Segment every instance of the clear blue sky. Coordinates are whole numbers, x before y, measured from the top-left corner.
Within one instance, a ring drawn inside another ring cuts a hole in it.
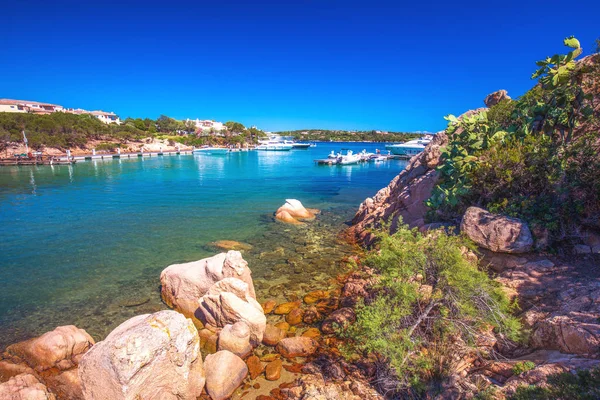
[[[530,78],[537,60],[562,50],[561,39],[575,34],[588,55],[600,33],[600,1],[411,1],[409,6],[400,1],[283,0],[271,1],[142,1],[30,1],[6,1],[0,8],[0,97],[48,101],[66,106],[113,111],[123,117],[158,117],[161,113],[177,118],[196,117],[220,120],[236,120],[268,130],[319,128],[405,130],[439,130],[445,126],[443,115],[481,106],[484,96],[497,89],[506,88],[511,96],[519,96],[532,85]]]

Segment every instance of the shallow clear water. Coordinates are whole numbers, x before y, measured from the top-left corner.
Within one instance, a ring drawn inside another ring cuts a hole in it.
[[[386,185],[407,163],[399,161],[343,166],[317,166],[312,161],[342,148],[373,151],[382,144],[332,143],[305,150],[286,152],[249,152],[218,156],[171,156],[137,159],[80,162],[74,166],[6,167],[0,169],[0,347],[45,332],[59,325],[74,324],[87,330],[98,340],[124,320],[134,315],[163,308],[159,292],[159,271],[173,263],[196,260],[219,252],[209,244],[220,239],[238,240],[254,246],[243,255],[250,263],[259,295],[277,297],[288,288],[310,288],[335,273],[340,257],[352,251],[336,237],[362,200]],[[287,198],[300,199],[305,206],[324,210],[318,220],[299,228],[274,222],[272,214]]]

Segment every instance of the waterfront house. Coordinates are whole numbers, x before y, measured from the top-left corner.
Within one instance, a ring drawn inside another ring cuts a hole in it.
[[[38,114],[51,114],[51,113],[64,110],[63,106],[47,103],[24,100],[0,99],[0,112],[10,112],[25,113],[23,112]]]

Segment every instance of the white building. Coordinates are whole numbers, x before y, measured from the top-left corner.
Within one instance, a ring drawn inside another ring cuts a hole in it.
[[[24,100],[0,99],[0,112],[29,113],[42,115],[49,114],[56,112],[62,112],[79,115],[86,114],[93,115],[101,121],[107,124],[113,123],[120,124],[121,122],[118,116],[114,112],[94,111],[89,111],[82,109],[65,108],[60,105]]]
[[[187,119],[186,122],[187,122],[191,121],[195,123],[196,128],[201,130],[204,131],[211,131],[209,130],[217,131],[221,131],[226,130],[226,129],[225,125],[221,122],[219,122],[211,120],[201,120],[197,118],[197,119],[193,120]]]
[[[121,122],[118,116],[113,112],[96,111],[89,112],[89,113],[97,118],[102,122],[108,124],[115,123],[120,126]]]
[[[24,100],[0,99],[0,112],[32,113],[39,114],[51,114],[51,113],[65,110],[62,106],[53,104]]]

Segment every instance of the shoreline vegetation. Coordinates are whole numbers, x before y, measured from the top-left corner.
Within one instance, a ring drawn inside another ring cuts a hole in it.
[[[536,86],[516,101],[503,90],[486,97],[486,108],[470,111],[458,117],[448,116],[449,125],[387,187],[361,204],[347,235],[364,247],[340,260],[345,266],[332,286],[299,295],[285,293],[285,301],[256,298],[250,267],[238,250],[190,263],[170,265],[161,273],[161,297],[173,309],[131,318],[98,343],[76,327],[61,327],[37,339],[9,346],[0,361],[0,372],[9,370],[11,386],[0,385],[0,391],[34,387],[47,393],[65,391],[73,398],[98,399],[110,392],[119,398],[150,397],[168,393],[179,398],[236,399],[280,400],[301,398],[346,399],[595,399],[600,397],[600,220],[600,54],[574,61],[583,53],[578,41],[573,36],[564,40],[569,51],[537,62]],[[289,229],[306,229],[318,216],[299,202],[288,200],[282,212],[303,223]],[[59,338],[73,346],[53,347]]]
[[[226,122],[224,131],[208,130],[204,131],[196,128],[192,121],[179,121],[163,115],[156,119],[126,118],[122,124],[106,124],[91,115],[79,115],[56,112],[46,115],[0,112],[0,158],[8,158],[15,154],[25,153],[22,131],[26,132],[29,149],[49,155],[63,155],[68,148],[75,155],[88,155],[94,149],[98,152],[114,152],[119,148],[124,151],[135,152],[142,149],[146,151],[175,150],[178,145],[186,150],[207,145],[214,146],[230,146],[239,147],[256,145],[259,140],[269,138],[265,132],[255,127],[246,127],[241,123],[233,121]],[[368,131],[311,130],[307,131],[277,132],[284,136],[293,136],[296,140],[308,142],[403,142],[421,135],[412,133]],[[305,136],[302,132],[309,132]]]

